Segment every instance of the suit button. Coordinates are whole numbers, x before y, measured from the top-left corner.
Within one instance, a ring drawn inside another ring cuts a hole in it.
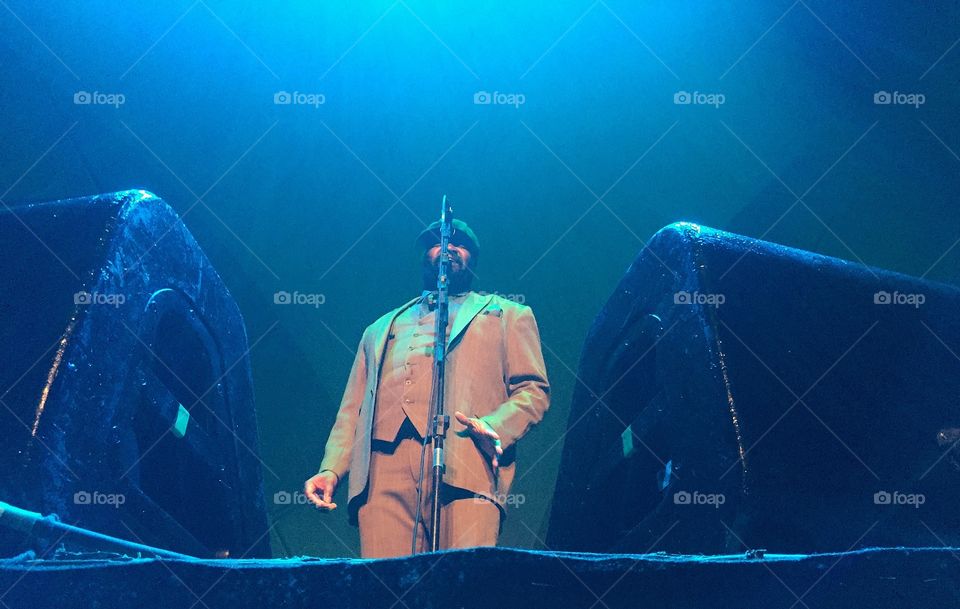
[[[409,385],[413,382],[409,379],[405,380],[405,385]]]

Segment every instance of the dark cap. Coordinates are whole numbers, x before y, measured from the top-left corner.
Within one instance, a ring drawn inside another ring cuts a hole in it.
[[[469,250],[474,257],[478,259],[480,252],[479,242],[475,233],[466,223],[458,219],[453,219],[452,224],[452,232],[450,241],[455,245],[461,246]],[[440,222],[436,221],[431,224],[419,234],[416,240],[417,246],[421,249],[426,250],[440,243]]]

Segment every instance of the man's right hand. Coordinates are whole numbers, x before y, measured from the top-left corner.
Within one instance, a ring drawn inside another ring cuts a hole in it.
[[[338,483],[338,476],[333,472],[325,470],[308,479],[305,483],[304,488],[304,492],[306,496],[316,507],[326,510],[332,510],[338,506],[331,501]]]

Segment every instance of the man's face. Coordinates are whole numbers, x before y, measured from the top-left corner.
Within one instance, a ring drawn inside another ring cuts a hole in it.
[[[473,277],[472,263],[473,257],[469,250],[459,245],[449,244],[447,253],[450,258],[448,275],[450,288],[454,293],[469,290]],[[429,290],[435,290],[437,285],[437,272],[441,246],[437,244],[425,251],[423,258],[422,271],[423,288]]]
[[[457,273],[469,267],[470,265],[471,255],[470,251],[461,246],[450,243],[448,246],[448,254],[450,257],[450,266],[452,273]],[[436,244],[427,251],[427,257],[431,266],[436,268],[440,252],[440,244]]]

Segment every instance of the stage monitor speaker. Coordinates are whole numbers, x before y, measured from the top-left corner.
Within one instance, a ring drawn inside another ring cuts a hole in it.
[[[760,548],[775,552],[844,551],[857,546],[960,546],[960,315],[960,290],[950,286],[681,222],[660,230],[636,258],[591,327],[582,352],[547,539],[551,549],[598,551],[724,553]]]
[[[2,422],[0,499],[31,511],[56,514],[65,522],[143,544],[199,556],[270,556],[246,330],[238,306],[186,227],[165,202],[149,192],[136,190],[10,208],[0,211],[0,266],[4,289],[0,319],[0,414]],[[0,538],[0,546],[9,553],[27,542],[9,531]]]

